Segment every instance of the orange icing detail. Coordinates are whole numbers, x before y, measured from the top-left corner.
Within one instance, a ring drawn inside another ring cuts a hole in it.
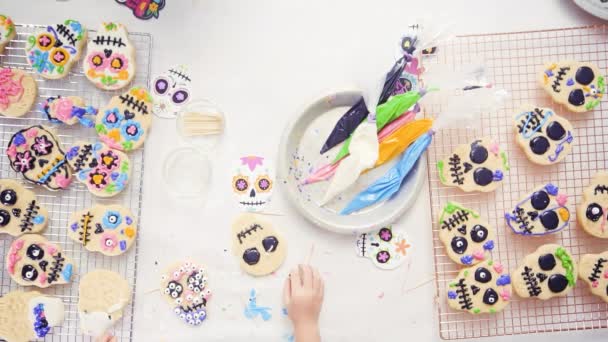
[[[107,135],[109,138],[117,142],[121,141],[120,131],[117,129],[112,129],[114,130],[110,130]]]
[[[130,238],[132,238],[135,234],[135,230],[131,227],[127,227],[125,230],[125,235]]]
[[[122,70],[117,74],[117,78],[121,80],[127,80],[129,76],[129,74],[127,70]]]

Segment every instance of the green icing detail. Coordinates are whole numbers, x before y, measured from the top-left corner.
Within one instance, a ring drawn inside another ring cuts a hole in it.
[[[449,287],[452,288],[456,287],[456,283],[451,283],[450,282]]]
[[[444,164],[442,160],[441,160],[437,162],[437,168],[439,173],[439,177],[442,183],[446,183],[446,181],[443,175]]]
[[[473,313],[477,314],[480,313],[480,309],[479,308],[475,308],[473,311]]]
[[[505,171],[509,171],[510,169],[510,167],[508,161],[507,155],[505,151],[502,151],[500,154],[502,159],[503,167]]]
[[[111,76],[107,75],[108,76],[103,76],[101,79],[101,83],[105,85],[113,85],[117,83],[118,81],[118,80]]]
[[[600,101],[598,100],[592,100],[594,101],[589,101],[585,106],[586,109],[589,110],[593,109],[594,108],[598,105],[599,105]]]
[[[97,133],[102,134],[107,134],[107,131],[104,125],[102,124],[96,124],[95,128],[97,132]]]
[[[115,184],[110,184],[104,189],[106,193],[110,194],[115,192],[116,188],[115,190]]]
[[[599,76],[598,79],[598,89],[599,93],[604,94],[606,89],[605,88],[605,81],[603,76]]]
[[[439,224],[443,224],[444,220],[444,216],[447,212],[447,214],[452,214],[457,210],[461,210],[469,213],[475,218],[480,218],[479,214],[478,214],[471,210],[460,206],[457,204],[453,202],[449,201],[445,206],[443,209],[443,211],[439,220]]]
[[[490,260],[486,263],[490,266],[494,265],[493,264],[493,262],[494,261]]]
[[[130,141],[126,141],[122,143],[122,145],[125,151],[130,151],[133,147],[133,143]]]
[[[496,311],[494,308],[490,308],[489,311],[489,313],[493,314],[497,312]]]
[[[115,23],[108,23],[106,24],[105,25],[105,29],[109,31],[116,30],[117,26]]]
[[[576,284],[576,278],[574,274],[574,268],[573,261],[564,248],[560,247],[556,249],[555,254],[560,260],[563,266],[566,271],[566,277],[568,281],[569,286],[572,287]]]
[[[128,160],[127,162],[126,160],[122,162],[121,167],[121,172],[123,173],[127,173],[129,169],[129,165]]]
[[[30,44],[27,48],[26,46],[26,50],[31,50],[35,44],[36,40],[35,36],[31,35],[28,38],[28,43]]]
[[[467,271],[466,269],[463,274],[464,274],[464,277],[467,277],[469,273],[468,269]]]

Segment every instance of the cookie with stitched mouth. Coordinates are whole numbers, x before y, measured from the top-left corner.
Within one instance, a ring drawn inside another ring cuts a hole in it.
[[[46,228],[49,218],[47,209],[39,203],[34,192],[24,188],[19,182],[8,179],[0,179],[0,234],[5,233],[14,236],[18,236],[29,233],[38,233]]]
[[[608,219],[608,172],[603,171],[595,174],[589,185],[583,190],[583,199],[577,209],[577,220],[579,224],[585,231],[593,236],[600,238],[608,238],[608,227],[607,223]]]
[[[588,62],[564,61],[565,62],[550,63],[546,64],[540,74],[539,81],[544,90],[558,103],[565,105],[568,109],[574,112],[584,112],[592,110],[599,104],[606,92],[606,88],[604,76],[598,68],[593,64]]]
[[[579,265],[578,278],[587,283],[592,294],[600,298],[606,302],[608,302],[608,251],[598,254],[586,254],[581,257]]]
[[[0,339],[5,339],[8,341],[30,341],[43,338],[50,333],[53,327],[59,326],[63,323],[65,314],[64,309],[64,305],[61,299],[45,295],[35,291],[26,292],[18,291],[12,291],[0,297]]]

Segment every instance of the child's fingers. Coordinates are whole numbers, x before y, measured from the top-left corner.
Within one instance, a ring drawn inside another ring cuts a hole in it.
[[[324,296],[324,283],[323,279],[320,279],[320,283],[319,292],[318,291],[321,300],[323,300]]]
[[[312,269],[313,273],[313,288],[318,291],[320,288],[322,280],[321,277],[319,270],[316,268],[314,268]]]
[[[313,273],[310,266],[306,265],[300,265],[300,267],[302,274],[302,283],[303,287],[308,288],[312,288],[313,286]]]
[[[289,276],[285,281],[284,283],[283,294],[283,304],[286,306],[288,306],[290,301],[291,295],[291,284]]]
[[[290,273],[290,285],[291,291],[294,291],[302,287],[302,281],[301,283],[300,273],[298,268],[294,268]]]

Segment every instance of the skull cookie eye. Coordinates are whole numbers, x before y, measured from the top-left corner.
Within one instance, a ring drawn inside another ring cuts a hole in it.
[[[561,292],[567,288],[568,282],[567,278],[563,275],[561,274],[554,274],[549,277],[548,282],[548,286],[551,291],[555,293],[557,293]]]
[[[31,265],[25,265],[22,269],[21,274],[23,279],[27,281],[33,281],[37,279],[38,275],[38,271]]]
[[[259,193],[260,192],[267,192],[272,189],[272,182],[268,176],[264,175],[263,176],[259,176],[256,181],[256,187]]]
[[[486,161],[488,157],[488,153],[487,149],[483,146],[478,144],[479,143],[475,143],[471,146],[470,157],[471,161],[477,164],[481,164],[485,162]]]
[[[154,90],[157,94],[162,95],[166,93],[169,87],[169,82],[166,78],[160,77],[155,80],[154,85]]]
[[[587,208],[586,213],[586,217],[590,220],[594,222],[596,222],[601,218],[603,217],[603,210],[601,206],[599,204],[595,203],[591,203]]]
[[[35,244],[33,244],[28,247],[26,254],[30,259],[35,260],[39,260],[43,259],[45,253],[44,252],[42,248]]]
[[[461,237],[454,237],[451,243],[451,247],[454,252],[458,254],[462,254],[467,250],[468,244],[467,240],[465,238]]]
[[[488,305],[493,305],[497,302],[499,297],[498,296],[497,292],[493,289],[492,288],[488,288],[485,292],[483,298],[483,303],[487,304]]]
[[[557,121],[553,121],[547,125],[546,132],[548,137],[553,140],[557,141],[561,139],[566,135],[566,131],[562,125],[558,122]]]
[[[125,63],[121,57],[113,57],[110,62],[110,67],[115,71],[119,71],[124,69],[125,67]]]
[[[542,224],[547,230],[551,230],[556,229],[559,223],[559,219],[557,213],[554,211],[549,211],[545,212],[540,215],[540,219]]]
[[[37,36],[36,44],[40,50],[44,51],[48,51],[49,50],[54,46],[55,42],[55,38],[52,34],[48,33],[43,33]]]
[[[279,243],[279,242],[277,238],[273,236],[270,236],[263,239],[262,244],[266,252],[267,252],[271,253],[275,251]]]
[[[595,78],[593,70],[589,67],[585,66],[581,66],[583,67],[578,68],[575,75],[575,80],[576,78],[577,83],[584,85],[589,85],[594,79]]]
[[[545,254],[538,257],[538,263],[541,269],[545,271],[549,271],[553,269],[556,265],[556,261],[554,256],[552,255],[554,254]]]
[[[384,264],[388,262],[390,260],[391,256],[389,252],[387,251],[381,251],[376,254],[376,261],[379,263]]]
[[[490,271],[484,267],[479,267],[475,272],[475,280],[481,283],[487,283],[491,281],[492,279],[492,275]]]
[[[249,265],[254,265],[258,263],[260,259],[260,254],[256,247],[250,248],[244,251],[243,256],[243,260]]]
[[[4,227],[5,226],[9,224],[11,218],[9,212],[3,209],[0,209],[0,226]]]
[[[249,187],[248,178],[245,176],[235,176],[233,179],[233,188],[235,192],[242,193],[246,192],[246,191]]]
[[[54,48],[50,53],[50,59],[52,63],[58,66],[62,66],[64,65],[68,62],[69,58],[69,54],[65,49],[61,48]]]
[[[531,204],[534,209],[539,210],[544,210],[549,205],[550,199],[548,194],[544,191],[538,191],[533,193],[531,197]]]
[[[473,176],[475,183],[481,186],[485,186],[489,184],[493,181],[493,175],[492,171],[484,167],[475,170]]]
[[[13,205],[16,203],[17,199],[17,195],[15,191],[11,189],[5,189],[7,190],[3,190],[0,194],[0,202],[5,205],[10,206],[8,205]]]
[[[484,227],[480,225],[475,225],[471,230],[470,234],[473,241],[479,243],[479,242],[483,242],[487,238],[488,234],[488,230]]]
[[[576,89],[572,91],[571,91],[568,97],[568,102],[573,105],[576,106],[580,106],[584,104],[585,102],[585,97],[583,91],[580,89]]]
[[[534,154],[538,155],[542,155],[547,152],[550,146],[548,139],[547,139],[543,136],[538,136],[531,139],[529,145],[531,150]]]
[[[188,91],[184,90],[178,90],[174,92],[171,98],[172,102],[176,104],[180,105],[184,103],[188,100],[189,96],[189,95]]]
[[[104,225],[105,226],[110,229],[114,229],[118,227],[122,222],[122,219],[120,213],[116,211],[110,211],[106,212],[102,220]]]
[[[390,242],[393,236],[392,233],[391,229],[384,227],[386,228],[381,228],[378,233],[379,238],[383,241],[386,242]]]

